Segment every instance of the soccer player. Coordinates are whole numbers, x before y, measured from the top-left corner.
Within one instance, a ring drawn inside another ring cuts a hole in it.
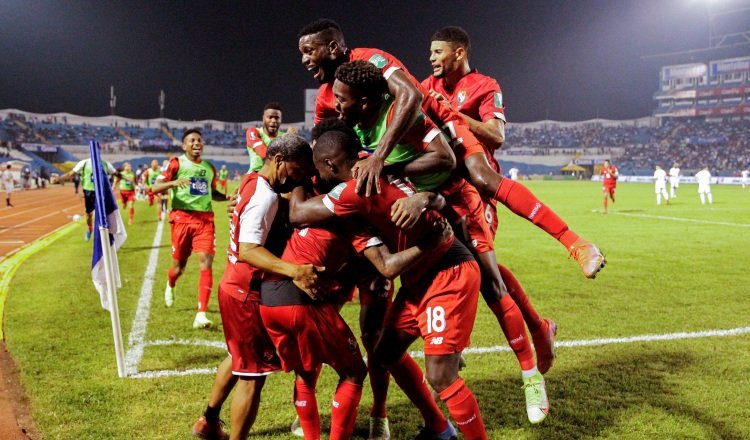
[[[741,171],[741,186],[743,189],[747,187],[748,182],[750,179],[750,171],[746,168]]]
[[[327,19],[319,19],[305,26],[299,33],[298,47],[302,57],[302,63],[320,84],[316,100],[315,123],[336,115],[334,97],[332,91],[335,70],[341,64],[352,60],[365,59],[380,69],[387,81],[389,93],[394,97],[393,123],[383,135],[374,154],[357,166],[355,173],[358,182],[357,190],[363,189],[368,197],[373,189],[377,190],[380,174],[383,170],[385,159],[395,146],[401,135],[418,116],[420,108],[439,126],[450,133],[458,161],[467,169],[467,177],[480,193],[504,204],[515,213],[527,219],[561,242],[580,266],[585,276],[593,279],[604,264],[604,256],[595,245],[580,237],[568,228],[567,224],[523,186],[511,181],[505,181],[487,162],[483,148],[469,129],[465,120],[454,109],[438,102],[406,69],[402,63],[388,53],[375,49],[347,49],[341,29],[335,22]]]
[[[476,399],[458,374],[460,353],[468,344],[476,312],[480,277],[479,269],[470,252],[458,240],[450,240],[415,267],[401,275],[402,287],[388,312],[381,337],[376,345],[372,360],[387,368],[399,362],[413,341],[420,336],[425,340],[426,379],[448,407],[450,413],[467,439],[486,439],[487,435]],[[408,230],[402,230],[391,221],[391,214],[396,202],[415,192],[407,182],[382,178],[380,184],[381,192],[367,197],[357,194],[352,168],[358,160],[359,149],[356,142],[340,139],[344,132],[332,131],[319,137],[313,152],[315,164],[322,179],[332,183],[341,182],[327,194],[303,201],[292,199],[290,203],[290,219],[293,224],[316,224],[336,217],[357,222],[365,221],[373,227],[392,253],[414,245],[431,228],[429,223],[441,217],[436,211],[426,211],[415,226]],[[425,418],[426,429],[432,435],[418,438],[450,438],[455,436],[447,422]],[[394,374],[398,384],[421,410],[420,403],[408,392],[409,384],[402,384]]]
[[[218,189],[223,191],[226,195],[227,191],[228,171],[226,165],[224,164],[219,171],[218,178]]]
[[[655,185],[656,201],[657,205],[661,204],[662,197],[664,198],[667,204],[669,204],[669,196],[666,190],[667,173],[662,169],[660,165],[656,165],[655,170],[653,177],[655,181]]]
[[[161,173],[158,161],[155,159],[151,161],[151,167],[145,170],[142,175],[142,179],[146,187],[146,193],[149,206],[153,206],[154,200],[158,197],[159,201],[157,215],[157,220],[161,221],[163,212],[165,208],[163,200],[166,200],[166,193],[156,194],[153,193],[152,188]]]
[[[711,185],[711,174],[709,171],[708,166],[704,166],[695,176],[696,180],[698,183],[698,191],[700,198],[702,204],[705,204],[706,196],[710,205],[712,203],[712,197],[710,185]]]
[[[95,187],[93,179],[93,171],[90,158],[79,161],[69,172],[61,176],[58,180],[63,181],[71,179],[75,174],[79,174],[81,179],[81,186],[83,190],[86,215],[87,230],[85,234],[85,241],[90,240],[93,228],[93,216],[95,208]],[[109,177],[117,173],[116,169],[108,161],[102,160],[101,163],[105,172]]]
[[[202,135],[198,129],[187,129],[182,136],[182,148],[185,154],[170,159],[167,169],[160,175],[152,188],[153,193],[158,194],[171,190],[172,196],[172,209],[169,215],[169,221],[171,225],[172,251],[173,261],[168,271],[168,279],[164,296],[166,306],[171,307],[174,302],[174,288],[178,279],[184,272],[189,256],[194,252],[199,260],[200,274],[198,293],[198,309],[193,324],[193,328],[210,328],[214,323],[207,318],[206,313],[213,283],[212,264],[215,251],[215,231],[212,201],[225,201],[227,196],[216,189],[216,171],[211,163],[201,158],[204,146]]]
[[[226,438],[219,416],[222,405],[235,385],[237,389],[232,402],[231,415],[232,422],[231,439],[246,439],[256,417],[266,376],[279,369],[280,364],[273,345],[261,321],[259,309],[261,280],[264,274],[275,274],[290,278],[295,285],[311,297],[317,297],[320,291],[318,274],[323,268],[316,268],[311,264],[296,264],[279,259],[272,251],[280,254],[287,237],[284,225],[287,218],[279,208],[280,193],[288,192],[313,174],[311,147],[300,136],[288,135],[277,139],[270,145],[264,164],[259,171],[247,174],[239,186],[237,202],[232,214],[227,266],[219,285],[219,305],[229,356],[220,364],[205,414],[193,425],[193,434],[206,439]]]
[[[14,189],[15,180],[12,173],[11,168],[12,167],[9,163],[0,175],[0,180],[2,181],[6,194],[6,207],[14,207],[11,203],[11,195]]]
[[[679,187],[681,173],[678,162],[674,162],[672,166],[668,172],[670,187],[670,198],[677,198],[677,191]]]
[[[249,171],[257,171],[262,167],[264,158],[266,157],[266,151],[272,140],[279,136],[286,134],[280,128],[282,121],[282,110],[281,105],[275,102],[267,103],[264,108],[262,116],[262,125],[260,128],[252,127],[247,129],[246,134],[246,144],[250,162],[250,167]]]
[[[467,230],[464,240],[476,257],[482,272],[481,292],[484,299],[495,315],[521,366],[524,383],[529,382],[534,388],[534,393],[526,393],[529,419],[534,423],[541,422],[548,412],[546,397],[538,401],[535,396],[546,396],[543,377],[538,370],[524,324],[523,315],[504,284],[494,251],[494,241],[485,218],[483,205],[477,191],[458,175],[450,176],[451,164],[443,165],[450,153],[449,147],[437,128],[428,118],[421,116],[404,134],[385,162],[387,172],[409,177],[417,188],[438,191],[448,200],[446,214],[458,230]],[[345,121],[353,126],[365,150],[373,152],[392,120],[394,104],[386,93],[385,80],[377,67],[364,60],[356,60],[337,67],[333,88],[337,110]],[[545,322],[535,328],[542,341],[548,333],[549,324]]]
[[[128,209],[129,217],[128,224],[133,225],[134,215],[135,187],[135,182],[136,176],[132,169],[131,163],[127,162],[123,163],[123,170],[118,173],[116,179],[119,183],[119,191],[123,209]]]
[[[519,173],[519,169],[515,167],[512,167],[508,172],[508,174],[511,180],[513,181],[517,181],[518,179]]]
[[[609,159],[606,159],[600,171],[600,173],[602,180],[602,189],[604,197],[603,203],[604,207],[604,214],[608,213],[608,199],[611,199],[612,203],[615,203],[615,192],[618,176],[619,178],[619,173],[616,167],[612,165]]]

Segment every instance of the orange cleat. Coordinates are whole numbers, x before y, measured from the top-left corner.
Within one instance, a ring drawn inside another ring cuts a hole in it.
[[[201,416],[195,423],[192,429],[192,434],[199,438],[207,440],[229,440],[229,435],[223,430],[224,422],[220,420],[213,422],[208,421],[205,416]]]
[[[606,258],[596,245],[580,237],[569,249],[569,258],[574,258],[579,265],[584,275],[588,278],[595,278],[597,274],[606,264]]]
[[[556,356],[555,349],[555,339],[557,330],[557,326],[555,322],[548,319],[544,319],[544,325],[540,327],[537,331],[532,333],[532,339],[537,358],[537,368],[542,374],[546,374],[553,364]]]

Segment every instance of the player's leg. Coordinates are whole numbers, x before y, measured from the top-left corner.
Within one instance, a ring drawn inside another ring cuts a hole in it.
[[[434,438],[449,439],[455,436],[455,430],[442,413],[432,396],[425,380],[423,371],[407,352],[408,347],[416,340],[419,335],[418,324],[406,304],[406,300],[401,295],[397,295],[395,302],[388,312],[381,337],[375,345],[372,362],[387,368],[396,383],[420,412],[424,421],[425,429],[434,434]]]
[[[220,413],[223,404],[236,384],[238,377],[232,373],[232,358],[228,355],[219,365],[213,384],[207,407],[203,416],[196,421],[192,431],[195,436],[206,439],[224,439],[229,438],[223,430],[223,423],[220,419]]]
[[[709,189],[707,191],[707,196],[709,204],[711,204],[713,203],[712,194],[709,187]]]
[[[93,218],[95,207],[95,195],[94,191],[90,191],[84,190],[84,201],[86,216],[87,231],[85,234],[85,239],[86,241],[90,240],[92,234],[93,228]]]
[[[568,249],[571,256],[575,258],[586,277],[594,277],[604,264],[604,256],[594,244],[582,238],[568,227],[566,223],[553,211],[543,203],[529,190],[520,183],[504,178],[495,172],[489,165],[484,153],[473,153],[464,158],[464,162],[470,181],[481,193],[502,203],[517,215],[526,219],[552,236]]]
[[[214,323],[208,319],[206,315],[208,303],[211,295],[213,280],[212,270],[213,254],[205,252],[196,252],[196,256],[198,260],[200,269],[200,274],[198,288],[198,307],[195,319],[194,318],[193,328],[210,328]]]
[[[265,376],[240,376],[236,386],[235,392],[231,406],[231,421],[230,440],[246,440],[250,430],[257,416],[260,403],[261,392],[265,382]]]
[[[172,262],[168,270],[167,277],[167,282],[164,295],[165,305],[170,308],[174,303],[176,282],[184,272],[192,247],[192,238],[191,225],[182,223],[171,223],[171,230],[172,254]]]
[[[603,203],[604,213],[606,214],[608,211],[608,189],[605,187],[602,188],[603,196]]]
[[[134,220],[134,197],[131,196],[128,201],[129,219],[129,224],[132,225]]]

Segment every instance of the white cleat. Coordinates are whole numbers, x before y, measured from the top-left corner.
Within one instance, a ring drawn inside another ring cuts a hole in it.
[[[193,324],[193,329],[207,329],[213,326],[213,322],[208,319],[205,312],[197,312]]]
[[[523,379],[524,384],[523,386],[525,394],[527,414],[529,421],[533,424],[537,424],[543,421],[547,416],[549,412],[549,404],[545,387],[545,382],[541,373],[537,372],[534,376]]]
[[[298,415],[290,426],[290,430],[291,434],[297,437],[304,437],[304,433],[300,423],[300,422]]]
[[[165,289],[164,296],[165,306],[167,307],[171,307],[174,303],[174,288],[173,288],[169,286],[169,282],[168,281]]]
[[[370,427],[368,440],[390,440],[391,437],[389,427],[388,418],[370,417]]]

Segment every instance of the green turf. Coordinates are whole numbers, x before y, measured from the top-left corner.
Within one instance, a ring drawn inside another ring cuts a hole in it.
[[[532,225],[501,208],[501,231],[498,237],[498,259],[511,268],[527,290],[540,313],[558,321],[560,341],[564,341],[750,327],[750,257],[750,191],[734,186],[713,186],[715,204],[701,207],[695,185],[684,185],[671,205],[657,207],[651,184],[619,184],[618,199],[608,215],[601,214],[601,187],[591,182],[526,182],[529,187],[559,213],[578,233],[598,243],[607,256],[608,265],[595,281],[585,279],[562,246]],[[750,438],[750,407],[745,396],[750,392],[750,334],[737,336],[688,339],[559,349],[556,363],[547,378],[552,414],[539,426],[531,427],[526,418],[517,362],[509,352],[467,355],[468,367],[462,374],[478,399],[491,439],[567,439],[580,438],[639,439],[664,438],[727,439]],[[5,320],[7,344],[18,363],[36,423],[46,439],[189,439],[192,422],[203,412],[213,376],[203,375],[149,379],[117,379],[109,315],[101,309],[90,279],[91,244],[83,242],[83,227],[28,260],[17,272],[8,297]],[[203,331],[191,329],[198,273],[196,261],[189,262],[187,275],[179,281],[175,308],[165,309],[162,298],[169,255],[169,234],[166,228],[160,251],[146,340],[223,340],[221,330]],[[136,224],[129,228],[129,238],[119,255],[124,286],[119,292],[123,335],[126,346],[156,225],[154,210],[138,202]],[[288,426],[294,416],[291,375],[279,374],[269,377],[252,438],[289,439]],[[169,345],[146,347],[138,370],[180,370],[215,367],[225,355],[225,350],[202,346]],[[421,417],[394,385],[388,400],[393,439],[409,438],[415,434]],[[471,342],[476,348],[505,344],[493,315],[481,304]],[[317,395],[326,427],[335,376],[325,368]],[[227,223],[223,214],[217,216],[217,254],[214,279],[217,284],[225,264],[222,250],[227,244]],[[365,439],[370,395],[365,391],[354,436]],[[343,314],[354,324],[358,308],[355,304],[345,306]],[[209,316],[218,320],[216,299],[212,297]],[[653,216],[698,220],[687,222]]]

